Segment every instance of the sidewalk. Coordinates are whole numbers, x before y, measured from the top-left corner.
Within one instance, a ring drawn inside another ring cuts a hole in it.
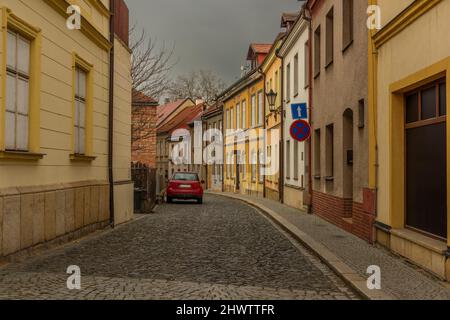
[[[289,233],[320,256],[322,260],[338,273],[361,293],[370,299],[431,299],[435,300],[442,299],[450,300],[450,285],[439,280],[426,272],[384,249],[372,245],[314,215],[310,215],[301,211],[271,200],[230,193],[218,193],[210,192],[210,194],[219,195],[242,200],[262,211]],[[381,291],[367,289],[366,282],[367,276],[367,266],[375,265],[381,267]]]

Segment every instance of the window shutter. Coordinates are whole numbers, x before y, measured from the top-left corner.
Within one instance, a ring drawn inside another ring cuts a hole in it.
[[[7,37],[7,66],[13,69],[16,69],[16,48],[17,44],[16,39],[16,35],[10,32],[8,32]]]
[[[29,75],[30,55],[30,41],[27,40],[21,37],[19,37],[18,42],[18,70],[26,75]]]

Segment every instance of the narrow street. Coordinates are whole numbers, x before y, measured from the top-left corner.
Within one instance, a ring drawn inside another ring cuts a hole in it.
[[[240,202],[216,196],[206,196],[204,205],[181,203],[159,206],[154,214],[141,217],[112,231],[108,230],[20,262],[4,266],[0,270],[0,299],[355,299],[359,298],[331,270],[301,246],[294,243],[268,220],[254,209]],[[71,264],[81,268],[81,290],[68,290],[66,286],[68,275],[66,271]]]

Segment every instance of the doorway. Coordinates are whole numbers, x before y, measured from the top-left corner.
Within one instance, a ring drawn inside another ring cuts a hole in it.
[[[442,239],[447,239],[447,168],[446,111],[445,80],[440,80],[405,95],[405,119],[406,185],[406,227]]]

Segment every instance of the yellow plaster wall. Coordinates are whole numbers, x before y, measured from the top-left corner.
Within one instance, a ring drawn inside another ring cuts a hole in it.
[[[445,59],[450,57],[450,41],[446,41],[450,28],[450,21],[447,16],[450,11],[450,1],[442,1],[378,49],[377,62],[377,73],[378,77],[377,84],[377,136],[379,153],[378,188],[378,221],[389,225],[402,223],[394,220],[397,213],[390,206],[391,202],[398,205],[402,198],[392,198],[395,190],[391,189],[391,174],[394,182],[399,177],[390,165],[391,151],[392,146],[389,134],[392,123],[390,117],[391,98],[389,89],[392,84],[417,73]],[[389,11],[390,5],[394,5],[392,1],[384,1],[382,10]],[[395,164],[403,159],[393,159]],[[447,87],[450,84],[447,78]]]
[[[107,150],[108,106],[108,52],[99,47],[79,30],[70,31],[66,27],[66,20],[44,1],[2,0],[1,6],[6,6],[17,16],[33,26],[40,28],[42,37],[40,85],[40,123],[39,127],[40,143],[40,152],[46,154],[42,160],[36,161],[0,160],[0,187],[40,185],[92,180],[107,180]],[[73,93],[72,74],[73,52],[94,66],[93,71],[93,155],[97,158],[91,162],[74,162],[70,160],[70,154],[72,150],[72,97]],[[0,31],[0,43],[3,43],[4,33]],[[2,71],[0,76],[3,81],[4,76]],[[4,94],[0,92],[0,100]]]

